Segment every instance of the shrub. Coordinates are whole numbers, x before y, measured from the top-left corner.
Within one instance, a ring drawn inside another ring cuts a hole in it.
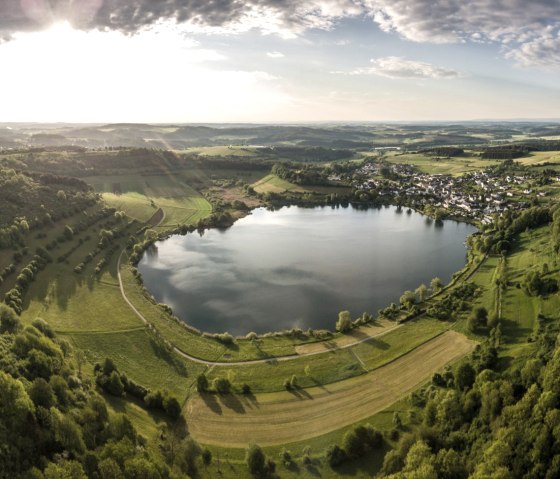
[[[229,393],[231,389],[231,385],[230,381],[226,378],[215,378],[213,382],[213,386],[216,391],[221,394],[227,394]]]
[[[335,444],[328,447],[326,453],[326,458],[328,463],[331,468],[335,468],[344,462],[347,458],[345,451]]]

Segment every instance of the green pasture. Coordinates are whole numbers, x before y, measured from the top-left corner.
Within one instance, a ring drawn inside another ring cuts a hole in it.
[[[456,157],[437,157],[420,153],[388,153],[383,159],[395,164],[406,164],[414,166],[424,173],[431,174],[449,174],[454,176],[458,176],[471,171],[480,170],[498,163],[496,160],[484,160],[478,157],[473,157],[465,155]]]

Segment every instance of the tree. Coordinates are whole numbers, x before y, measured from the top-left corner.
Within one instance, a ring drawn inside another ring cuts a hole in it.
[[[181,415],[181,406],[178,400],[174,396],[166,395],[163,401],[163,406],[166,413],[169,418],[173,420],[177,420]]]
[[[361,456],[364,452],[364,445],[354,430],[348,430],[344,435],[342,441],[342,447],[346,453],[349,458],[356,458]]]
[[[488,312],[485,307],[476,307],[474,311],[474,315],[476,319],[478,324],[481,326],[486,326],[487,324],[488,316]]]
[[[417,297],[419,302],[422,302],[427,298],[428,294],[428,289],[425,284],[422,284],[416,288],[415,293]]]
[[[73,454],[79,454],[85,451],[85,445],[82,436],[82,432],[79,427],[69,415],[64,415],[54,408],[52,408],[51,413],[53,421],[53,427],[55,440],[62,446],[62,448]]]
[[[206,448],[202,451],[202,460],[204,465],[207,466],[211,464],[212,460],[212,454],[210,450]]]
[[[88,479],[80,463],[76,461],[62,461],[59,463],[49,463],[44,472],[44,479]]]
[[[187,438],[181,445],[181,447],[178,458],[180,467],[182,471],[186,473],[192,477],[196,477],[197,471],[196,460],[197,462],[198,457],[202,454],[202,450],[199,444],[191,438]]]
[[[121,470],[119,466],[115,460],[111,458],[106,458],[99,462],[98,468],[99,470],[99,475],[101,479],[110,479],[119,478],[123,477]]]
[[[227,394],[229,393],[231,389],[231,385],[230,381],[226,378],[215,378],[213,381],[213,386],[216,391],[221,394]]]
[[[206,375],[202,374],[199,374],[197,378],[197,390],[200,392],[207,392],[209,384]]]
[[[264,475],[266,468],[265,470],[266,457],[259,445],[253,444],[249,446],[246,452],[246,461],[249,471],[252,475],[256,477],[260,477]]]
[[[430,283],[430,286],[432,293],[435,293],[442,289],[443,285],[443,283],[439,277],[436,277],[432,279]]]
[[[328,463],[331,468],[335,468],[341,464],[345,461],[347,457],[345,451],[337,445],[335,444],[328,447],[326,453],[326,458]]]
[[[350,313],[349,311],[341,311],[338,316],[338,320],[336,323],[336,330],[342,333],[349,331],[352,327],[352,322],[351,318]]]
[[[21,328],[21,324],[18,318],[16,313],[13,309],[6,305],[0,303],[0,333],[17,333]]]
[[[105,386],[106,391],[115,396],[122,396],[124,392],[124,386],[119,375],[117,371],[113,371],[110,375],[108,381]]]
[[[406,291],[401,295],[400,299],[400,303],[402,307],[409,309],[411,309],[415,302],[416,298],[415,294],[411,291]]]
[[[44,378],[38,377],[33,382],[29,390],[29,395],[31,399],[36,406],[41,406],[46,409],[50,409],[56,402],[56,398],[54,393],[51,387]]]
[[[74,235],[74,231],[73,230],[70,226],[66,225],[64,228],[63,232],[63,236],[68,240],[70,240],[72,239]]]
[[[476,373],[474,369],[469,362],[465,362],[460,365],[457,369],[455,376],[456,380],[456,385],[458,389],[463,390],[470,389],[474,383],[476,378]]]
[[[483,327],[487,326],[488,318],[488,311],[483,307],[476,307],[473,311],[469,317],[467,323],[467,327],[470,331],[474,333],[479,327]]]

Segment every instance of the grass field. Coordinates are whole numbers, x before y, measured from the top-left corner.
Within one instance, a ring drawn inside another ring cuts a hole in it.
[[[273,193],[296,192],[303,193],[307,191],[306,189],[299,185],[294,184],[280,178],[274,175],[270,174],[256,182],[252,185],[255,191],[259,193]]]
[[[457,332],[447,332],[427,342],[396,360],[369,373],[354,379],[329,385],[325,387],[314,387],[303,390],[251,396],[221,396],[209,395],[197,396],[190,400],[187,409],[191,434],[202,443],[234,447],[242,447],[251,442],[267,445],[281,444],[311,438],[359,421],[380,411],[425,382],[434,372],[470,351],[475,345]]]
[[[164,211],[165,217],[159,228],[171,227],[183,224],[195,223],[211,213],[212,207],[204,197],[177,175],[146,175],[132,174],[106,177],[98,176],[85,178],[98,192],[102,193],[104,201],[110,206],[123,211],[130,217],[141,222],[146,222],[160,208]]]
[[[530,166],[539,165],[545,163],[560,163],[560,151],[545,151],[541,152],[537,150],[526,157],[518,158],[514,162],[522,164],[526,166]]]
[[[493,160],[483,160],[477,157],[462,156],[449,158],[439,158],[421,153],[414,154],[404,153],[390,153],[383,158],[392,163],[413,165],[423,172],[429,174],[449,174],[454,176],[458,176],[467,172],[479,170],[499,163]]]

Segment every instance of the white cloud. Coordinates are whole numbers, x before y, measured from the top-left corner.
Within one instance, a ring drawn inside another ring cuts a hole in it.
[[[426,62],[408,60],[402,57],[390,56],[385,58],[371,59],[372,65],[371,67],[357,69],[350,72],[351,75],[376,75],[396,79],[453,79],[459,77],[460,73],[454,70],[436,66]]]
[[[267,55],[270,58],[275,58],[273,59],[282,58],[286,56],[283,53],[276,51],[272,52],[267,52],[266,56]]]
[[[558,33],[560,29],[560,2],[556,0],[510,0],[499,2],[492,0],[366,0],[365,4],[369,14],[382,30],[397,33],[408,40],[416,42],[447,43],[470,42],[496,42],[503,45],[505,55],[523,66],[554,67],[558,66]]]
[[[517,47],[506,52],[506,57],[514,60],[518,65],[528,67],[536,66],[546,68],[560,68],[560,32],[549,31],[545,31],[542,35],[517,46]]]

